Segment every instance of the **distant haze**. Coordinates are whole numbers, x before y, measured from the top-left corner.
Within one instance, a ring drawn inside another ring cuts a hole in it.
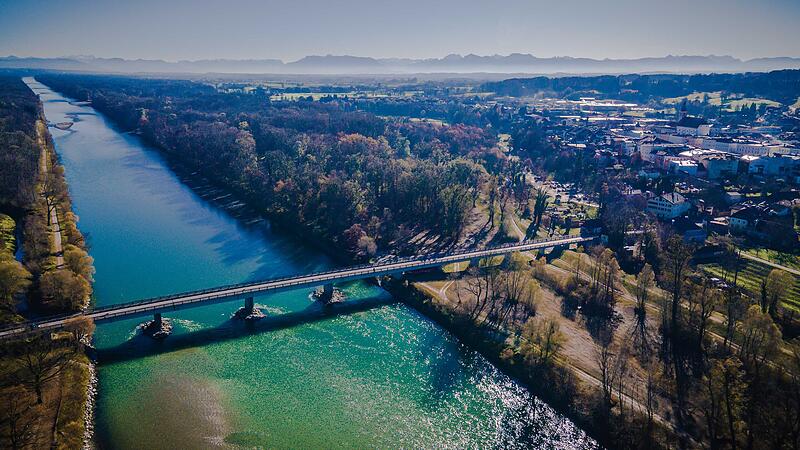
[[[158,60],[82,57],[56,58],[34,58],[0,57],[0,69],[9,68],[39,69],[103,73],[192,74],[258,74],[333,75],[405,75],[424,76],[430,74],[466,76],[475,79],[489,79],[517,74],[524,75],[656,73],[762,72],[780,69],[800,69],[800,58],[779,57],[742,60],[727,56],[674,56],[654,58],[622,59],[596,59],[564,57],[540,58],[527,54],[514,54],[503,56],[451,55],[441,58],[413,59],[377,58],[350,56],[310,56],[288,63],[273,59],[253,60],[239,60],[221,59],[169,62]]]
[[[522,53],[544,58],[556,56],[624,59],[672,55],[730,55],[741,60],[773,56],[800,56],[800,0],[617,0],[609,1],[587,0],[538,1],[534,0],[366,0],[344,1],[316,0],[237,0],[215,1],[181,0],[74,0],[70,1],[0,0],[0,55],[52,57],[70,55],[154,59],[170,61],[214,59],[278,59],[289,62],[311,55],[353,55],[380,58],[439,58],[452,53],[485,55]]]

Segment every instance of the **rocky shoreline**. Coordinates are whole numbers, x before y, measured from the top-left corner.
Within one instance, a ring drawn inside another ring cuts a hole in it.
[[[83,450],[93,450],[96,446],[94,440],[95,411],[98,392],[98,380],[96,363],[90,359],[86,369],[89,371],[89,382],[87,386],[86,401],[84,408],[84,433],[82,447]]]

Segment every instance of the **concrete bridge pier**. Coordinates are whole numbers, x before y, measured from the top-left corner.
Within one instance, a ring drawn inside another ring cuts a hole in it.
[[[333,283],[328,283],[323,286],[323,288],[322,292],[320,296],[320,300],[325,303],[330,303],[333,298],[334,291],[334,287]]]
[[[469,266],[471,267],[480,268],[480,264],[481,258],[477,257],[476,257],[469,259]]]
[[[139,326],[145,335],[158,340],[164,339],[170,335],[172,331],[172,323],[167,319],[163,319],[160,311],[153,314],[153,320],[144,323]]]
[[[245,297],[244,306],[240,308],[234,313],[233,318],[237,319],[241,319],[247,321],[253,321],[258,320],[265,317],[264,313],[260,310],[254,307],[254,296]]]
[[[339,290],[334,288],[334,283],[327,283],[322,286],[316,289],[312,295],[315,300],[319,301],[325,305],[342,302],[345,298],[343,293]]]
[[[505,269],[509,267],[513,261],[513,256],[512,258],[513,253],[507,253],[503,255],[503,259],[500,265],[500,267]]]

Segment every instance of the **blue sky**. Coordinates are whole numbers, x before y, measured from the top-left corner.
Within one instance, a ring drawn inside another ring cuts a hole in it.
[[[222,58],[275,58],[293,60],[309,54],[345,54],[382,57],[440,57],[450,53],[503,54],[518,52],[544,57],[564,55],[599,58],[626,58],[675,54],[730,55],[742,58],[766,56],[800,56],[800,0],[557,0],[350,0],[224,0],[220,1],[180,0],[0,0],[0,55],[39,56],[88,55],[131,58],[185,59]]]

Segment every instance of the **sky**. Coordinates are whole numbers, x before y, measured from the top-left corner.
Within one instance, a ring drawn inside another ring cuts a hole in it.
[[[35,56],[48,57],[78,55],[169,60],[278,58],[289,62],[307,55],[344,54],[361,56],[421,58],[441,57],[451,53],[489,55],[527,52],[540,57],[563,56],[601,58],[629,58],[672,55],[730,55],[744,59],[772,56],[800,56],[800,0],[469,0],[216,0],[0,0],[0,55]]]

